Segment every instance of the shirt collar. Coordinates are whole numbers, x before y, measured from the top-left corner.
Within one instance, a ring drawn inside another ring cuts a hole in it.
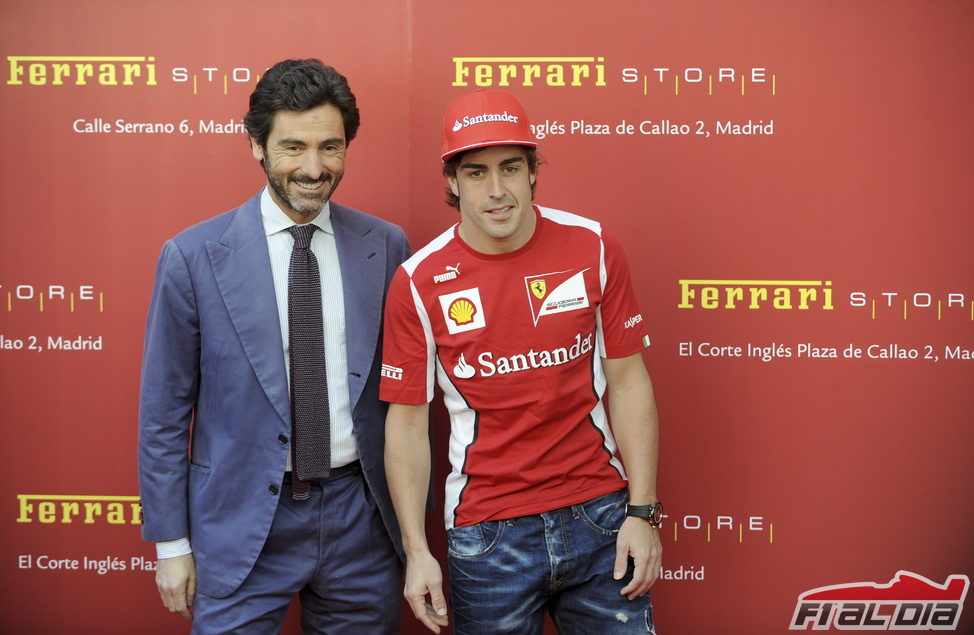
[[[260,197],[260,208],[262,221],[265,232],[267,236],[283,231],[296,224],[291,218],[286,215],[272,198],[269,192],[269,188],[265,186]],[[327,201],[321,212],[310,222],[329,234],[334,234],[330,217],[330,201]]]

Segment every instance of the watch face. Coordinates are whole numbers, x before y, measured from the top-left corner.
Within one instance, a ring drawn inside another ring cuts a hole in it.
[[[657,527],[661,525],[663,514],[663,506],[661,502],[656,502],[652,507],[652,511],[650,520],[651,524]]]

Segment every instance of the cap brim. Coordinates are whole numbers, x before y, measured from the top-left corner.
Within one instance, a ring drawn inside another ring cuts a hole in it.
[[[445,162],[457,154],[474,149],[493,146],[504,145],[519,145],[529,147],[533,149],[537,149],[537,142],[533,141],[513,139],[507,139],[503,140],[498,140],[484,141],[471,144],[454,149],[447,153],[441,155],[441,160]]]

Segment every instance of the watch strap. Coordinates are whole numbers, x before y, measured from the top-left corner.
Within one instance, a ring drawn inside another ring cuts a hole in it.
[[[657,502],[649,505],[634,505],[627,503],[625,510],[625,517],[631,517],[629,516],[640,518],[648,521],[651,526],[658,527],[661,525],[663,510],[662,502]]]

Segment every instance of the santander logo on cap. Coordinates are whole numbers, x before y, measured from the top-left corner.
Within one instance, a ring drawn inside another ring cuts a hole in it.
[[[506,121],[514,123],[518,122],[518,116],[508,114],[505,110],[503,113],[497,114],[484,113],[473,117],[465,116],[462,122],[456,119],[452,130],[456,132],[471,125],[492,121]]]
[[[448,107],[443,121],[442,153],[441,158],[445,161],[460,152],[487,146],[513,144],[536,148],[537,144],[531,131],[527,116],[523,107],[514,96],[504,91],[482,89],[457,97]]]

